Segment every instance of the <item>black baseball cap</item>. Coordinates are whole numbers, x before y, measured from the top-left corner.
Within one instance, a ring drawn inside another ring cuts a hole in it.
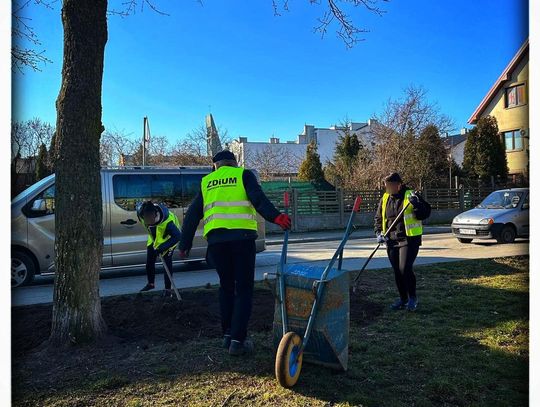
[[[219,152],[213,157],[212,162],[215,163],[222,160],[232,160],[236,161],[236,158],[232,152],[227,150],[224,150]]]

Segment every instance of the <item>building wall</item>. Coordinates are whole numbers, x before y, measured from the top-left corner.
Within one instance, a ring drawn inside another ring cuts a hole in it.
[[[452,157],[457,164],[461,167],[463,166],[464,154],[465,141],[453,146],[452,151]]]
[[[343,135],[343,131],[338,128],[317,128],[311,125],[306,125],[303,132],[294,143],[290,142],[271,143],[267,142],[234,140],[230,145],[230,149],[236,156],[240,165],[253,168],[257,168],[261,165],[266,166],[269,164],[260,157],[267,158],[268,156],[283,155],[287,155],[287,159],[281,160],[277,157],[275,158],[276,166],[275,172],[297,174],[301,163],[305,157],[307,145],[311,140],[316,140],[319,155],[323,166],[333,158],[335,147],[340,135]],[[361,142],[367,145],[371,142],[373,129],[370,127],[373,123],[371,120],[367,125],[364,123],[352,123],[352,130],[349,132],[358,136]]]
[[[509,172],[511,174],[523,174],[527,172],[529,141],[529,85],[529,58],[527,54],[515,69],[510,80],[502,87],[482,114],[482,117],[490,115],[497,119],[499,131],[502,133],[506,131],[517,130],[523,130],[526,132],[523,138],[523,149],[518,151],[507,151],[507,157]],[[520,106],[509,108],[505,108],[505,88],[525,83],[525,97],[526,103]]]

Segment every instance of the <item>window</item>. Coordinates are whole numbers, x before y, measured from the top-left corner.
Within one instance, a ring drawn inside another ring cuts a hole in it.
[[[516,107],[525,104],[525,87],[524,83],[519,85],[510,87],[506,89],[505,102],[506,108]]]
[[[181,178],[180,174],[123,174],[113,176],[113,191],[115,203],[123,209],[130,211],[135,211],[136,203],[148,200],[164,204],[169,208],[178,208],[182,207],[182,193]]]
[[[517,207],[523,195],[523,192],[515,191],[495,191],[486,197],[477,207],[483,209],[508,209]]]
[[[191,202],[195,197],[197,193],[200,189],[202,177],[207,174],[182,174],[183,184],[183,201],[184,207],[188,207]]]
[[[523,209],[529,209],[529,195],[528,193],[523,203],[522,208]]]
[[[28,203],[22,210],[25,215],[30,218],[39,217],[49,215],[53,215],[55,212],[55,185],[53,185],[44,190]]]
[[[523,148],[523,139],[520,130],[514,130],[512,131],[508,131],[503,133],[504,140],[506,148],[506,151],[522,150]]]

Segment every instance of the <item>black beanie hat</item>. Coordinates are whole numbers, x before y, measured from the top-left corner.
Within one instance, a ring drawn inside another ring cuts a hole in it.
[[[222,160],[232,160],[236,161],[236,159],[234,155],[231,151],[225,150],[219,152],[213,157],[212,162],[215,163]]]
[[[385,182],[402,182],[402,178],[400,176],[397,172],[394,172],[384,178]]]

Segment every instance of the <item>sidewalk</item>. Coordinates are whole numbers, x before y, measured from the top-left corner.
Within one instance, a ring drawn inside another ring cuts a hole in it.
[[[341,240],[345,229],[341,229],[337,230],[333,230],[312,232],[292,232],[289,236],[289,244],[328,241],[337,241]],[[375,238],[375,236],[372,228],[359,228],[354,231],[349,239]],[[450,233],[451,229],[450,225],[446,225],[430,226],[424,226],[424,234],[431,234]],[[266,236],[266,245],[280,245],[283,241],[283,234],[271,234]]]

